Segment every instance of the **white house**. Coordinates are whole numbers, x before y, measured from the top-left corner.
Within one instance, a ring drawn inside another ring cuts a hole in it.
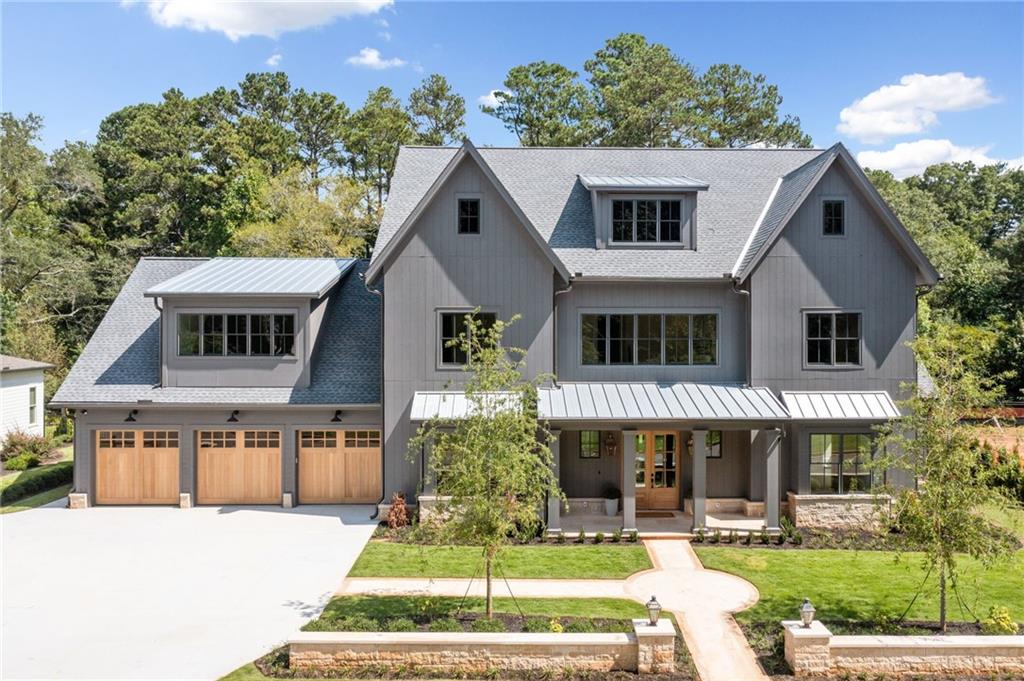
[[[6,355],[0,355],[0,432],[0,444],[4,441],[10,432],[19,431],[39,435],[44,434],[44,371],[54,367],[50,364]]]

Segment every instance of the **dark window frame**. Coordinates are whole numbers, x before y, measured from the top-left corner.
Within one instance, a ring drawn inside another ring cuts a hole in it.
[[[705,446],[707,459],[722,459],[723,431],[719,430],[710,430],[705,432]]]
[[[859,310],[825,310],[812,309],[803,311],[802,319],[803,353],[803,365],[805,369],[862,369],[864,353],[864,313]],[[822,349],[828,350],[828,361],[821,361]],[[849,331],[852,325],[856,325],[856,335],[851,335]],[[823,319],[828,321],[826,330],[822,324]],[[851,355],[855,355],[855,359],[850,362]],[[846,330],[841,337],[840,330]],[[839,361],[841,355],[846,361]],[[812,336],[812,323],[814,327]]]
[[[437,326],[436,337],[438,344],[436,363],[438,370],[460,370],[472,361],[472,356],[467,356],[461,359],[464,354],[460,347],[448,346],[449,341],[456,338],[468,328],[468,322],[465,317],[474,313],[474,309],[458,309],[447,308],[437,310]],[[492,325],[498,318],[497,311],[490,309],[480,309],[476,314],[477,318],[490,317]],[[452,317],[455,323],[454,334],[447,334],[445,317]],[[457,330],[460,322],[462,326],[462,331]]]
[[[176,357],[189,359],[215,357],[290,359],[296,359],[297,321],[298,314],[294,311],[220,311],[214,312],[182,311],[176,312]],[[183,352],[183,324],[187,319],[196,321],[195,330],[187,329],[186,333],[194,333],[194,338],[189,340],[196,352]],[[236,339],[244,337],[245,352],[228,352],[232,337]],[[245,333],[233,331],[228,318],[236,320],[245,317]],[[266,352],[258,350],[266,345]],[[262,326],[264,321],[269,322],[267,327]],[[215,331],[207,332],[208,326]],[[215,346],[220,351],[212,351]]]
[[[597,430],[581,430],[579,433],[579,458],[589,460],[599,459],[601,456],[601,431]]]
[[[683,312],[679,311],[657,312],[623,312],[581,311],[579,315],[579,353],[578,360],[581,366],[672,366],[715,367],[720,366],[721,334],[720,311],[710,312]],[[641,362],[641,343],[653,344],[652,337],[640,336],[641,317],[659,316],[660,338],[658,342],[659,362]],[[632,317],[632,343],[629,361],[620,361],[624,354],[620,345],[618,355],[613,353],[614,343],[621,343],[627,339],[613,334],[613,317]],[[676,344],[686,341],[687,362],[669,361],[668,345],[670,341]],[[687,337],[668,336],[670,325],[667,320],[671,318],[686,317]],[[696,331],[698,325],[696,319],[705,317],[712,318],[714,327],[714,337],[697,336]],[[696,362],[697,351],[695,345],[710,343],[710,348],[714,362]],[[592,336],[585,335],[592,328],[599,333]],[[603,326],[603,335],[599,334]]]
[[[821,206],[822,206],[821,213],[822,222],[821,231],[822,236],[834,238],[842,237],[846,236],[845,224],[846,214],[845,208],[846,200],[843,198],[835,198],[827,197],[822,199]]]
[[[613,245],[650,245],[663,244],[685,246],[683,230],[683,197],[648,195],[638,196],[614,196],[610,198],[608,231],[609,243]],[[616,238],[616,231],[621,232],[629,222],[629,238]],[[655,214],[652,220],[646,210],[651,208],[652,203]],[[621,209],[629,206],[628,217]],[[619,217],[616,217],[616,209],[620,209]],[[641,211],[641,205],[646,206],[645,211]],[[666,233],[669,238],[662,238]],[[640,213],[645,212],[642,219]],[[666,209],[668,216],[664,217]]]
[[[815,494],[834,494],[838,495],[864,493],[868,495],[877,480],[869,465],[876,453],[875,440],[870,432],[812,432],[808,434],[808,456],[810,493]],[[828,451],[836,460],[815,462],[815,438],[823,438],[821,455],[824,459],[825,444],[833,444],[838,437],[839,445],[839,452]],[[858,480],[867,477],[867,488],[862,490],[858,484],[852,491],[847,486],[846,479]],[[815,479],[835,480],[836,488],[819,485],[815,487]],[[847,455],[854,454],[856,459],[848,466]],[[860,449],[861,438],[866,439],[866,450]],[[853,440],[853,448],[848,447],[847,440]],[[863,459],[866,452],[867,462]]]
[[[482,224],[482,197],[466,195],[456,197],[456,220],[457,234],[461,236],[465,235],[476,236],[481,234]],[[463,204],[476,207],[472,210],[464,214],[463,208]]]

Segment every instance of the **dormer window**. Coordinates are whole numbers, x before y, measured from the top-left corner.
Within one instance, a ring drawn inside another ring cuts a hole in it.
[[[189,313],[177,315],[178,355],[184,357],[207,356],[294,357],[295,333],[295,314],[253,314]]]
[[[457,212],[458,234],[463,235],[476,235],[480,234],[480,207],[481,202],[479,198],[458,198]]]
[[[613,243],[682,243],[682,214],[681,199],[655,199],[637,198],[635,199],[612,199],[612,227],[611,231]]]

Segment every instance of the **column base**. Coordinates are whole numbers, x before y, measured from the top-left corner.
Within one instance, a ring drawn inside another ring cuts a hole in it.
[[[181,509],[190,509],[192,506],[192,498],[190,493],[179,493],[179,505]]]
[[[68,505],[68,509],[84,509],[89,507],[88,493],[71,493],[67,496],[69,500]]]
[[[293,508],[294,506],[293,497],[292,493],[284,493],[282,496],[282,507],[288,509]]]

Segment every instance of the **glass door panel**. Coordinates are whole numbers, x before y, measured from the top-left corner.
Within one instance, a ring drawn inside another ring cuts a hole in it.
[[[641,509],[675,509],[680,507],[678,487],[679,434],[674,432],[649,432],[636,435],[635,459],[637,507]]]

